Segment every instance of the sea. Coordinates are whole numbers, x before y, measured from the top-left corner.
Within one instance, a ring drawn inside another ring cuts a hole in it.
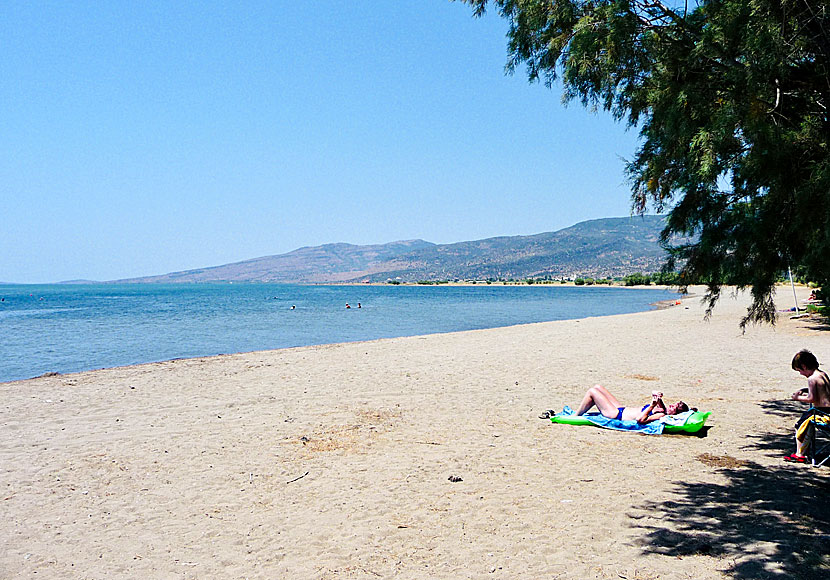
[[[529,323],[629,313],[652,309],[655,302],[677,298],[676,292],[663,289],[632,289],[602,286],[522,285],[479,284],[467,286],[431,285],[298,285],[251,283],[216,284],[94,284],[0,285],[0,382],[30,378],[47,373],[65,373],[191,357],[490,328]]]

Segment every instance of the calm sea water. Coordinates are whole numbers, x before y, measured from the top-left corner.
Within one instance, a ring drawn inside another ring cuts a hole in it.
[[[257,284],[222,284],[176,285],[128,284],[116,285],[0,285],[0,382],[28,378],[48,372],[63,373],[188,357],[507,326],[517,324],[646,311],[652,303],[677,296],[670,291],[599,287],[527,286],[312,286]]]

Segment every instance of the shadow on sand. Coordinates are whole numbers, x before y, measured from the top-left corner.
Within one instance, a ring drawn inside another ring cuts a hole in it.
[[[772,400],[768,401],[762,401],[758,404],[766,413],[779,416],[792,418],[793,425],[802,413],[807,410],[807,406],[803,403],[790,400]]]
[[[722,559],[720,569],[733,578],[746,579],[830,579],[830,469],[783,463],[770,467],[743,459],[740,450],[734,450],[737,457],[703,454],[694,459],[717,469],[719,482],[676,482],[673,497],[660,501],[651,501],[642,506],[643,514],[634,514],[643,552],[676,557],[706,555]],[[755,449],[777,458],[793,450],[793,440],[789,433],[748,436],[744,450]],[[798,416],[791,410],[770,402],[769,412]]]
[[[822,314],[812,314],[807,320],[805,327],[811,330],[820,331],[826,331],[830,330],[830,317],[826,316]]]

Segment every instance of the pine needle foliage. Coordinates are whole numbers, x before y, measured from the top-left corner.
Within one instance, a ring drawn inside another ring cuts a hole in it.
[[[752,289],[753,302],[741,323],[775,322],[774,283],[788,267],[797,268],[822,286],[830,279],[830,118],[830,3],[826,0],[701,0],[697,2],[642,0],[464,0],[480,16],[490,6],[509,22],[507,72],[525,67],[530,80],[563,86],[563,101],[578,101],[590,109],[604,109],[640,132],[638,149],[627,167],[634,211],[644,213],[649,205],[670,215],[661,240],[668,252],[667,269],[680,268],[682,284],[702,283],[708,286],[709,313],[718,300],[723,284]],[[692,240],[673,246],[671,239]]]

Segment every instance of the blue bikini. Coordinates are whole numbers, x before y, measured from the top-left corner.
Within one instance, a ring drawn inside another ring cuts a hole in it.
[[[616,420],[622,420],[623,413],[625,409],[625,407],[619,407],[618,409],[618,413],[616,417]],[[642,406],[641,412],[646,410],[650,405],[649,404]]]

